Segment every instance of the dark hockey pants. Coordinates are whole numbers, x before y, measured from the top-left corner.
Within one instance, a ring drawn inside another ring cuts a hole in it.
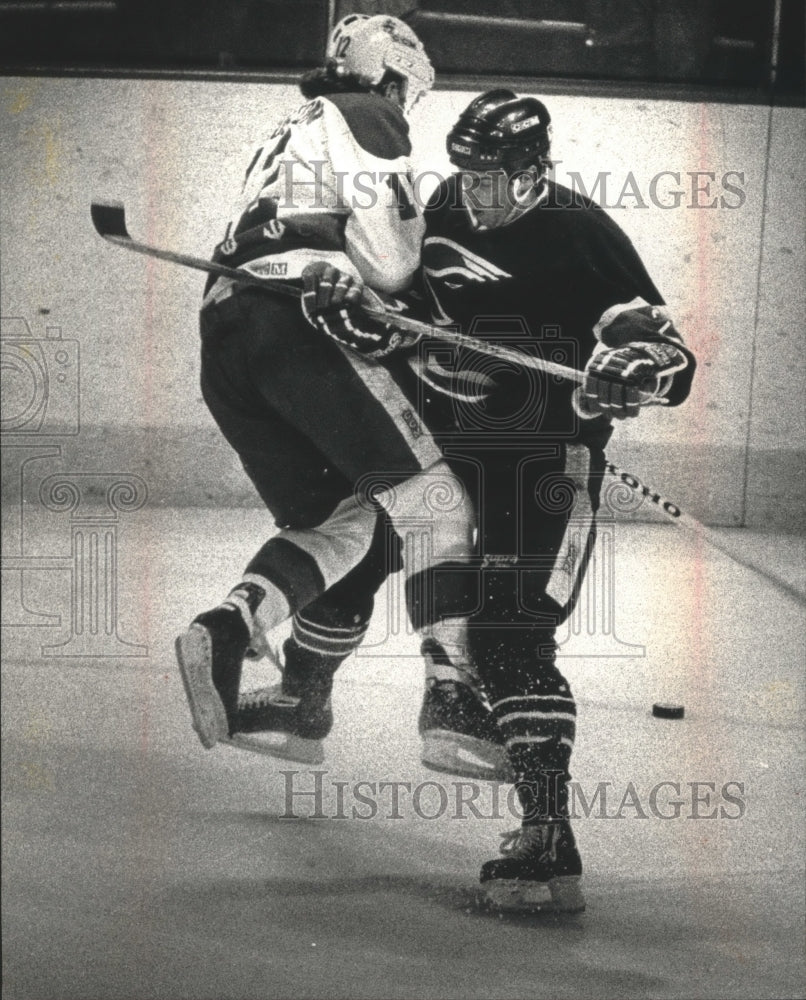
[[[361,569],[359,580],[368,572],[370,586],[390,569],[376,566],[377,553],[368,551],[377,510],[386,509],[393,524],[417,523],[430,537],[430,547],[420,547],[406,570],[417,574],[433,563],[468,558],[473,513],[468,502],[447,513],[428,507],[427,488],[454,480],[431,436],[412,415],[407,398],[386,370],[347,351],[307,325],[297,304],[252,289],[239,289],[205,305],[200,318],[202,354],[201,381],[203,397],[224,436],[239,455],[244,468],[282,532],[258,551],[247,570],[281,592],[291,612],[308,604],[366,555],[373,565]]]
[[[449,574],[463,574],[468,602],[461,610],[467,618],[467,651],[489,697],[519,783],[519,792],[525,815],[534,820],[564,814],[575,733],[576,705],[569,685],[555,664],[555,633],[573,610],[595,538],[595,520],[605,456],[601,450],[555,442],[536,445],[527,453],[497,447],[464,449],[452,462],[479,509],[479,546],[472,567],[435,568],[428,586],[436,600]],[[358,579],[356,585],[329,592],[305,609],[305,618],[336,628],[372,611]],[[382,544],[382,534],[376,536],[376,545]]]

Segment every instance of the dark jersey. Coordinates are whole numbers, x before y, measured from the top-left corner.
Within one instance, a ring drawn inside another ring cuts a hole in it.
[[[576,369],[583,369],[599,341],[611,347],[629,341],[661,339],[679,341],[679,337],[661,308],[663,300],[628,237],[598,205],[563,187],[546,181],[539,204],[509,224],[492,230],[475,229],[461,202],[456,174],[441,184],[425,208],[426,232],[422,256],[422,280],[434,322],[482,339],[491,339]],[[411,361],[428,386],[464,405],[481,406],[499,422],[510,411],[514,419],[530,404],[536,432],[564,437],[588,436],[594,427],[580,428],[580,423],[602,427],[603,420],[581,422],[570,406],[574,383],[495,362],[469,351],[460,351],[452,364],[422,356]],[[608,319],[615,316],[621,317],[615,327]],[[684,399],[688,387],[676,395]]]

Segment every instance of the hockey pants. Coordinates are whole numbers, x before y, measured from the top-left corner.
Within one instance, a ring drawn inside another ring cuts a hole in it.
[[[342,348],[308,325],[296,304],[252,289],[240,289],[206,305],[201,311],[201,384],[204,400],[226,439],[238,454],[244,468],[280,530],[250,561],[244,580],[256,582],[267,597],[253,610],[256,625],[267,631],[320,595],[368,556],[378,514],[383,512],[399,536],[417,536],[404,558],[407,577],[421,576],[435,566],[468,561],[473,527],[473,508],[459,479],[450,471],[428,430],[413,415],[409,401],[386,369]]]

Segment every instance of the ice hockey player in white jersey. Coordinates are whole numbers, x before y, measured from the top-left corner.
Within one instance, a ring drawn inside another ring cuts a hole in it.
[[[233,266],[249,263],[251,269],[275,278],[299,279],[313,255],[361,278],[370,288],[391,293],[407,287],[419,264],[424,222],[413,198],[409,127],[404,112],[408,113],[433,85],[433,70],[419,41],[405,23],[394,18],[351,15],[337,25],[329,42],[327,66],[303,78],[300,89],[309,100],[286,117],[254,151],[230,224],[215,251],[215,259]]]
[[[468,502],[443,513],[425,508],[425,488],[441,481],[461,495],[437,445],[412,416],[409,402],[385,370],[324,336],[307,321],[296,300],[273,296],[224,278],[210,279],[200,314],[202,394],[209,409],[281,530],[254,555],[240,581],[219,606],[198,616],[177,640],[177,654],[195,728],[205,748],[234,737],[242,663],[249,648],[259,648],[266,633],[312,602],[351,570],[363,579],[362,591],[371,595],[390,569],[382,551],[370,544],[383,517],[355,494],[368,477],[394,472],[395,484],[373,496],[394,525],[427,517],[431,526],[431,551],[418,547],[404,569],[414,577],[434,565],[469,558],[473,514]],[[353,15],[338,23],[329,42],[326,67],[301,81],[306,101],[270,132],[252,156],[231,220],[215,252],[216,260],[310,287],[311,259],[316,258],[316,286],[336,302],[349,296],[354,279],[382,293],[404,289],[417,268],[424,227],[421,213],[410,194],[410,143],[405,113],[430,89],[433,69],[416,35],[398,18]],[[309,645],[326,647],[350,637],[323,621],[308,626]],[[294,664],[285,664],[282,693],[285,704],[294,699]],[[389,326],[368,324],[368,341],[389,341]],[[364,629],[368,615],[353,624],[353,631]],[[341,275],[336,289],[328,279],[330,273]]]

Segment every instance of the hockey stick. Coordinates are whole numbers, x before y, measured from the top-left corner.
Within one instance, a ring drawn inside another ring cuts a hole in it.
[[[717,536],[715,532],[692,515],[685,512],[676,504],[651,487],[645,485],[634,475],[607,461],[605,465],[606,472],[640,496],[654,505],[674,523],[692,535],[698,540],[710,546],[728,557],[733,561],[744,568],[754,571],[783,590],[786,594],[802,604],[806,601],[806,594],[781,577],[767,569],[759,566]]]
[[[231,279],[236,282],[276,294],[299,299],[300,290],[283,282],[274,281],[246,268],[235,268],[202,258],[162,249],[134,240],[128,232],[123,203],[115,201],[105,202],[93,201],[91,205],[91,217],[97,233],[110,243],[156,258]],[[432,326],[418,320],[366,306],[361,306],[368,315],[392,322],[396,328],[431,338],[435,338],[525,367],[552,374],[580,384],[584,379],[584,372],[554,362],[530,356],[514,349]]]
[[[298,299],[301,293],[298,289],[240,268],[233,268],[203,258],[161,249],[133,240],[127,230],[124,205],[120,202],[104,202],[92,201],[91,214],[96,231],[107,241],[130,250],[195,269],[229,278],[236,282],[284,296]],[[702,523],[651,487],[646,486],[635,476],[608,462],[605,470],[629,488],[652,503],[675,523],[745,568],[755,571],[779,586],[789,595],[803,603],[804,595],[789,583],[738,555]],[[527,367],[550,372],[576,382],[582,382],[583,373],[561,365],[528,356],[520,352],[403,317],[367,309],[371,313],[383,318],[392,319],[396,326],[462,346]]]
[[[128,232],[123,202],[114,201],[106,202],[92,201],[91,215],[96,231],[109,242],[146,255],[228,278],[241,284],[259,288],[270,293],[300,299],[300,289],[283,282],[275,281],[247,268],[235,268],[202,258],[162,249],[134,240]],[[437,339],[506,361],[517,366],[547,373],[581,385],[585,378],[584,372],[558,363],[529,355],[519,350],[431,325],[421,321],[361,303],[361,307],[366,314],[391,323],[397,328],[428,338]],[[641,405],[668,405],[668,400],[643,391]]]
[[[111,243],[136,252],[198,270],[229,278],[242,284],[258,287],[277,294],[298,298],[299,292],[280,282],[275,282],[245,270],[230,267],[216,262],[186,254],[165,250],[134,240],[128,232],[123,203],[114,201],[106,202],[92,201],[91,206],[91,217],[97,233]]]

